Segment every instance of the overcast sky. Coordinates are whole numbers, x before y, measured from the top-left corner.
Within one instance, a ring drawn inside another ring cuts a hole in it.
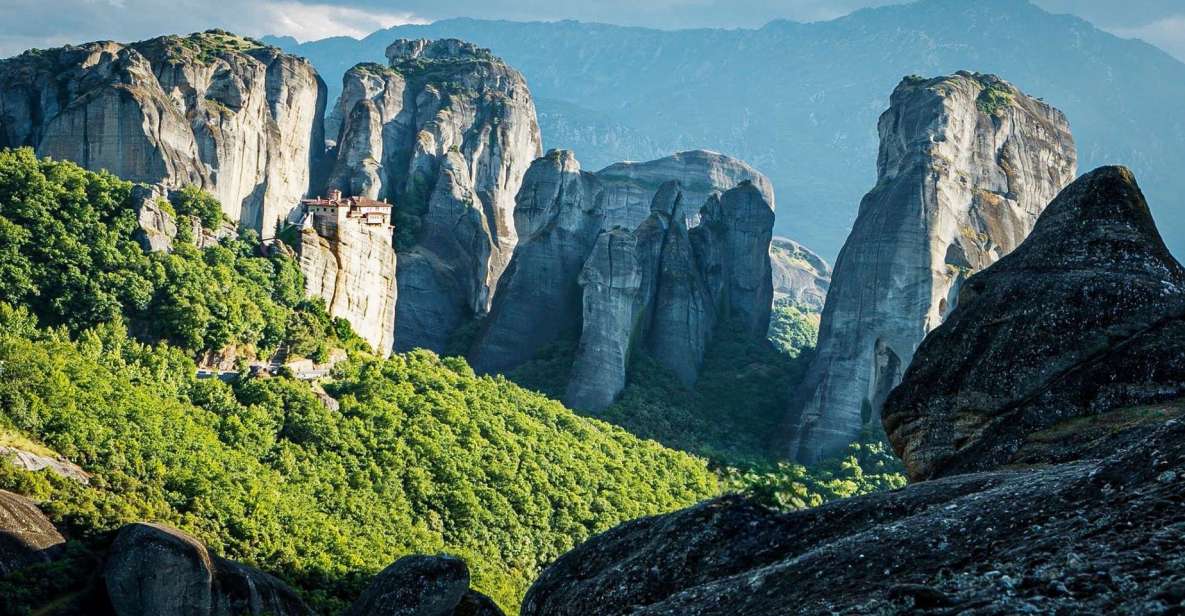
[[[283,34],[306,40],[342,35],[360,37],[378,29],[406,23],[420,23],[457,16],[497,19],[526,20],[573,19],[666,28],[693,27],[755,27],[777,18],[810,21],[832,19],[863,7],[902,3],[901,0],[319,0],[0,0],[0,58],[12,55],[30,47],[45,47],[103,39],[137,40],[166,33],[183,33],[219,27],[248,35]],[[1185,60],[1185,0],[1033,0],[1051,12],[1076,14],[1117,35],[1142,38]]]

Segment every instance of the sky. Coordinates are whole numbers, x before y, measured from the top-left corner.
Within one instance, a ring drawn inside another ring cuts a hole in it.
[[[706,27],[757,27],[773,19],[816,21],[837,18],[860,8],[900,3],[904,0],[166,0],[0,0],[0,57],[7,57],[31,47],[46,47],[104,39],[132,41],[168,33],[184,33],[218,27],[249,36],[288,35],[303,41],[339,35],[361,37],[379,29],[407,23],[424,23],[451,17],[523,20],[549,20],[570,19],[663,28]],[[1032,0],[1050,12],[1075,14],[1124,38],[1139,38],[1160,47],[1185,62],[1185,0]]]

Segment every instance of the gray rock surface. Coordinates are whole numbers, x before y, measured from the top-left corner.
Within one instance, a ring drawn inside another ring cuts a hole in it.
[[[217,196],[229,218],[268,237],[309,189],[311,168],[323,154],[322,114],[325,98],[325,86],[308,61],[218,30],[185,36],[168,36],[130,44],[99,42],[31,52],[0,62],[0,147],[32,146],[38,155],[70,160],[90,169],[105,169],[125,179],[175,188],[192,183]]]
[[[596,175],[582,170],[572,152],[553,150],[534,162],[525,174],[515,210],[515,224],[521,238],[514,255],[502,277],[489,314],[484,321],[468,358],[474,369],[483,373],[504,373],[531,359],[543,348],[560,340],[578,338],[581,329],[582,291],[579,282],[580,274],[596,242],[604,220],[601,183]]]
[[[619,227],[601,235],[579,278],[583,289],[582,331],[564,400],[571,407],[596,413],[612,403],[625,385],[630,355],[641,349],[689,386],[696,382],[708,344],[720,325],[729,321],[741,334],[763,339],[768,328],[772,296],[769,250],[774,215],[772,206],[754,184],[746,180],[721,194],[711,194],[696,216],[690,216],[680,182],[666,182],[655,195],[650,216],[632,232]],[[688,230],[689,220],[699,220],[697,227]]]
[[[785,614],[1065,614],[1091,613],[1161,614],[1179,612],[1185,599],[1179,573],[1185,565],[1182,516],[1176,504],[1185,496],[1185,420],[1163,422],[1152,434],[1102,453],[1103,458],[1034,468],[971,473],[923,482],[897,490],[839,500],[814,508],[781,513],[737,496],[710,501],[674,513],[627,522],[578,546],[544,570],[525,596],[521,616],[781,616]]]
[[[718,320],[719,301],[726,297],[727,314],[737,313],[742,320],[768,321],[768,309],[750,308],[750,302],[766,302],[763,283],[768,277],[768,255],[754,260],[747,244],[768,245],[768,230],[751,235],[748,225],[772,225],[772,188],[763,176],[743,162],[706,151],[688,151],[646,163],[620,163],[595,173],[584,172],[570,151],[553,151],[533,164],[524,180],[515,214],[521,240],[468,356],[480,372],[505,372],[536,356],[540,350],[559,341],[580,339],[566,400],[588,410],[602,409],[622,388],[630,349],[646,345],[687,383],[694,383],[705,347]],[[727,205],[720,206],[722,195],[751,180],[750,188],[735,192]],[[661,186],[674,180],[678,190],[660,198]],[[673,200],[677,191],[681,221],[672,223]],[[708,224],[700,211],[711,201],[712,224]],[[658,301],[665,309],[653,310]]]
[[[782,237],[774,237],[771,243],[770,253],[775,301],[786,300],[803,306],[810,310],[822,312],[832,275],[831,265],[814,252],[791,239]]]
[[[435,556],[413,555],[401,558],[378,574],[347,612],[347,616],[499,616],[503,614],[488,597],[469,589],[470,578],[468,568],[463,560],[445,555]]]
[[[118,616],[192,615],[197,616],[223,616],[240,615],[263,616],[307,615],[313,613],[292,590],[273,577],[244,565],[211,556],[203,544],[185,533],[161,525],[136,523],[121,529],[111,547],[104,569],[107,592],[112,608]]]
[[[14,493],[0,489],[0,578],[28,566],[53,560],[61,552],[65,540],[50,521],[31,500]]]
[[[348,220],[343,224],[328,228],[311,223],[302,229],[297,250],[301,270],[305,277],[306,295],[323,299],[331,316],[346,319],[357,334],[369,343],[376,353],[387,355],[393,350],[397,293],[396,274],[397,258],[393,245],[390,225],[371,226],[355,220]]]
[[[938,326],[955,307],[959,289],[970,274],[983,269],[1021,244],[1042,210],[1076,174],[1076,153],[1065,117],[1057,110],[993,76],[963,73],[933,79],[907,78],[897,87],[878,127],[881,139],[877,185],[864,197],[856,223],[838,259],[822,317],[817,354],[789,412],[785,454],[807,463],[841,452],[867,422],[877,420],[886,396],[898,382],[925,334]]]
[[[1185,395],[1185,270],[1168,252],[1132,173],[1123,167],[1104,167],[1083,176],[1063,191],[1043,213],[1028,239],[1020,247],[964,284],[957,309],[921,345],[900,386],[891,394],[884,410],[884,424],[895,450],[901,455],[912,479],[919,480],[1013,464],[1046,464],[1077,456],[1078,449],[1098,446],[1102,435],[1158,419],[1152,409],[1115,415],[1111,411],[1152,404]],[[1102,434],[1083,438],[1085,427],[1098,425]]]
[[[647,162],[623,162],[612,164],[596,173],[606,187],[605,204],[606,226],[620,225],[629,228],[636,227],[649,213],[651,203],[659,187],[668,180],[680,181],[689,208],[687,212],[692,226],[696,224],[698,209],[710,195],[728,190],[746,179],[754,183],[770,205],[775,206],[773,187],[768,178],[743,161],[707,150],[690,150]]]
[[[172,215],[162,209],[162,203],[168,203],[167,190],[159,186],[138,185],[133,188],[131,197],[137,216],[138,228],[135,235],[145,252],[169,252],[172,248],[172,243],[177,233],[177,222]]]
[[[490,298],[517,242],[514,217],[514,199],[529,164],[541,154],[541,139],[530,94],[522,75],[485,50],[457,40],[399,40],[388,48],[389,67],[366,63],[352,68],[343,78],[343,94],[331,115],[330,126],[341,125],[336,134],[337,158],[327,184],[348,194],[391,200],[396,206],[399,300],[395,347],[401,351],[422,347],[442,352],[452,332],[467,320],[484,315],[490,309]]]
[[[658,285],[657,278],[663,244],[671,222],[671,210],[661,210],[661,200],[655,198],[658,208],[633,231],[618,227],[601,233],[580,274],[579,281],[582,291],[581,335],[563,401],[568,407],[596,412],[610,405],[624,386],[633,345],[645,334],[651,312],[650,307]],[[676,193],[667,197],[671,201],[682,197]]]

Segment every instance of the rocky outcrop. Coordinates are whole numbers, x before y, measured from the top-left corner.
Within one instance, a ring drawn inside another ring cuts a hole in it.
[[[304,275],[306,296],[323,298],[330,316],[346,319],[355,333],[368,342],[377,353],[387,355],[393,350],[397,294],[396,273],[397,258],[392,242],[391,227],[385,224],[373,226],[348,219],[344,224],[319,228],[311,222],[300,230],[298,250],[300,269]]]
[[[831,279],[831,266],[821,257],[802,245],[790,239],[782,237],[774,237],[771,243],[770,255],[773,277],[773,290],[775,302],[782,300],[794,303],[813,311],[822,311]]]
[[[738,497],[726,497],[671,514],[629,522],[592,539],[563,556],[544,571],[526,595],[522,616],[670,615],[695,616],[810,614],[865,614],[1170,613],[1181,608],[1185,597],[1177,571],[1185,566],[1180,510],[1170,504],[1185,498],[1185,421],[1164,422],[1157,431],[1100,459],[1029,469],[974,473],[915,484],[904,489],[841,500],[810,509],[780,513]]]
[[[635,344],[645,333],[651,312],[650,304],[656,293],[658,269],[665,238],[672,222],[671,216],[682,197],[675,184],[671,182],[667,196],[655,198],[655,211],[633,231],[618,227],[600,234],[580,274],[579,281],[582,291],[581,335],[563,401],[568,407],[597,412],[608,406],[625,386],[629,360]]]
[[[487,597],[469,588],[470,580],[468,568],[463,560],[449,556],[412,555],[401,558],[378,574],[347,612],[347,616],[502,616],[502,611]]]
[[[903,380],[885,405],[884,426],[912,479],[919,480],[1013,464],[1045,464],[1079,456],[1078,448],[1097,447],[1105,432],[1088,438],[1066,426],[1105,425],[1109,431],[1128,430],[1155,414],[1107,415],[1114,410],[1155,403],[1185,395],[1185,271],[1167,250],[1130,170],[1107,166],[1087,174],[1065,189],[1042,214],[1031,235],[1018,249],[964,283],[955,312],[923,342]]]
[[[771,271],[768,254],[774,216],[773,207],[754,184],[746,180],[721,195],[712,194],[694,218],[690,214],[679,182],[664,183],[653,199],[651,215],[633,232],[618,227],[601,235],[580,276],[583,295],[582,331],[564,401],[573,408],[596,412],[611,404],[624,387],[630,355],[642,349],[688,386],[695,384],[709,342],[719,326],[727,322],[743,334],[761,340],[768,328],[772,295]],[[699,220],[697,227],[688,229],[689,220]]]
[[[524,179],[515,214],[521,240],[468,357],[480,372],[505,372],[535,357],[541,349],[563,340],[580,341],[566,400],[590,411],[605,407],[623,387],[630,351],[645,347],[688,383],[694,383],[705,347],[717,322],[735,316],[742,321],[768,321],[768,309],[753,308],[766,300],[769,274],[768,256],[754,253],[753,246],[768,246],[774,201],[768,180],[743,162],[706,151],[684,152],[649,163],[623,163],[595,173],[585,172],[570,152],[553,151],[534,163]],[[677,195],[680,222],[673,224]]]
[[[530,93],[520,73],[486,51],[463,41],[398,40],[387,49],[388,66],[364,63],[353,68],[343,78],[343,93],[331,117],[330,126],[338,124],[336,162],[327,184],[348,194],[389,200],[397,205],[396,234],[400,254],[398,268],[399,300],[396,347],[400,351],[421,347],[442,352],[454,330],[467,320],[487,313],[491,296],[517,242],[513,201],[529,164],[541,154],[541,140]]]
[[[810,463],[843,450],[867,422],[876,421],[886,396],[898,382],[925,334],[938,326],[955,307],[958,291],[968,277],[1013,250],[1027,235],[1043,208],[1075,175],[1076,153],[1066,120],[1060,112],[993,76],[964,73],[933,79],[907,78],[897,87],[879,125],[881,142],[877,185],[864,197],[856,223],[837,261],[822,318],[816,357],[795,397],[796,407],[789,412],[786,454]]]
[[[249,615],[254,616],[308,615],[313,613],[292,590],[274,577],[240,564],[211,556],[200,542],[181,531],[154,524],[132,524],[121,529],[111,547],[104,569],[106,588],[112,609],[119,616],[144,616],[161,614],[207,616]]]
[[[579,338],[581,328],[582,292],[578,278],[596,243],[604,222],[602,185],[596,175],[582,170],[574,155],[570,151],[552,150],[532,164],[525,175],[515,210],[515,225],[520,235],[520,241],[499,285],[489,314],[469,355],[470,362],[477,371],[485,373],[504,373],[531,359],[543,348],[560,340]]]
[[[0,578],[28,566],[51,561],[59,555],[65,543],[65,539],[57,530],[52,523],[33,502],[22,496],[0,489]]]
[[[0,459],[5,459],[18,469],[34,472],[47,471],[58,477],[71,480],[84,485],[88,485],[92,476],[79,466],[58,454],[51,452],[41,452],[10,446],[0,446]]]
[[[177,187],[193,183],[217,197],[229,218],[268,237],[310,187],[310,171],[323,154],[322,114],[326,88],[309,62],[245,38],[214,30],[187,36],[168,36],[130,44],[103,42],[34,51],[0,62],[0,147],[32,146],[38,155],[70,160],[90,169],[105,169],[127,180]]]
[[[729,189],[746,180],[754,184],[771,207],[775,206],[773,186],[767,178],[743,161],[708,150],[690,150],[647,162],[622,162],[611,165],[597,172],[606,189],[604,209],[607,227],[618,226],[633,228],[649,215],[651,203],[658,188],[668,180],[680,181],[688,206],[689,223],[693,226],[697,223],[698,209],[711,195]]]
[[[167,206],[168,200],[167,190],[155,185],[136,185],[132,190],[131,198],[133,207],[137,216],[137,229],[135,233],[136,238],[145,252],[170,252],[178,230],[175,216],[171,213],[171,206]]]
[[[238,230],[234,224],[225,219],[216,228],[210,229],[204,228],[198,217],[190,215],[178,217],[173,206],[181,196],[181,192],[173,191],[162,185],[137,185],[132,188],[131,203],[137,217],[137,226],[134,235],[145,252],[171,252],[179,230],[185,230],[193,245],[200,249],[218,245],[225,239],[238,237]]]

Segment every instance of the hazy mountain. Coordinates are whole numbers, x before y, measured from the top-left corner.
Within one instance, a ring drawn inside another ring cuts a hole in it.
[[[835,257],[854,219],[861,195],[875,183],[876,121],[894,87],[905,74],[936,75],[963,69],[995,73],[1066,112],[1081,152],[1081,169],[1117,162],[1131,166],[1142,178],[1166,237],[1177,254],[1185,254],[1185,213],[1180,196],[1185,189],[1185,65],[1151,45],[1107,34],[1079,18],[1050,14],[1024,0],[923,0],[914,4],[863,10],[833,21],[804,24],[779,20],[757,30],[659,30],[574,22],[530,23],[460,19],[382,30],[360,41],[341,37],[297,45],[291,38],[270,41],[310,58],[334,89],[341,73],[360,60],[381,60],[384,47],[398,37],[460,37],[488,47],[524,73],[538,102],[545,147],[569,147],[590,164],[624,158],[646,160],[661,152],[695,148],[716,150],[748,161],[770,177],[778,191],[778,233],[791,236],[828,257]]]

